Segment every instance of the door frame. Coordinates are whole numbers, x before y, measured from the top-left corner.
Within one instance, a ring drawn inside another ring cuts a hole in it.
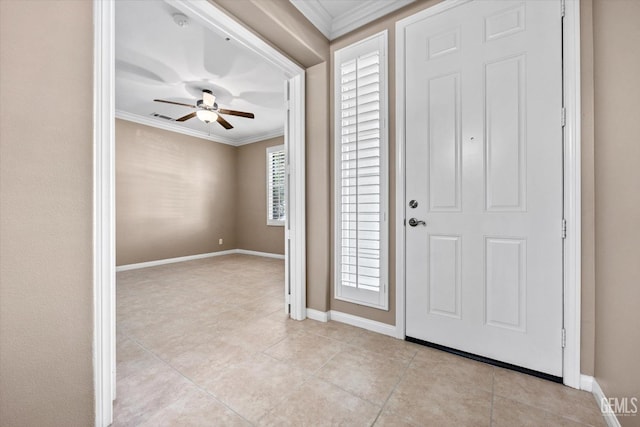
[[[115,397],[115,157],[115,64],[115,9],[114,0],[93,0],[94,43],[93,117],[94,121],[93,140],[93,365],[95,408],[95,425],[101,427],[110,425],[113,418],[113,401]],[[229,16],[214,3],[195,0],[185,0],[181,2],[172,2],[172,6],[200,20],[211,29],[233,38],[236,42],[253,51],[281,70],[289,85],[288,118],[285,130],[285,149],[287,154],[289,181],[288,201],[289,207],[285,237],[286,254],[285,259],[289,289],[290,316],[296,320],[303,320],[306,316],[306,265],[305,180],[305,70],[244,26]]]
[[[560,18],[560,7],[564,7],[563,36],[563,102],[565,110],[565,126],[563,131],[564,145],[564,195],[563,208],[566,221],[566,237],[563,250],[564,289],[563,306],[564,329],[566,334],[566,341],[563,353],[563,381],[565,385],[580,389],[580,360],[581,260],[581,165],[580,134],[581,128],[580,111],[580,0],[558,0]],[[404,133],[405,109],[405,100],[404,96],[405,80],[404,60],[405,54],[405,28],[412,23],[443,12],[472,0],[445,0],[440,3],[397,22],[396,27],[396,205],[396,337],[402,339],[406,337],[405,310],[405,224],[405,137]],[[558,233],[561,229],[559,217]]]

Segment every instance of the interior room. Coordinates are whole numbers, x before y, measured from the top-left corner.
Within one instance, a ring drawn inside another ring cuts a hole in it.
[[[151,0],[0,0],[0,426],[349,425],[390,426],[640,426],[639,295],[640,215],[638,122],[640,2],[633,0]]]
[[[218,33],[196,17],[189,17],[168,3],[158,2],[121,1],[116,3],[115,16],[116,264],[119,269],[140,263],[241,249],[284,256],[284,208],[283,179],[269,175],[267,149],[274,146],[284,153],[285,99],[285,79],[283,73],[226,35]],[[267,198],[268,185],[277,196]],[[275,219],[268,209],[269,204],[277,211]],[[213,113],[214,119],[200,115]]]

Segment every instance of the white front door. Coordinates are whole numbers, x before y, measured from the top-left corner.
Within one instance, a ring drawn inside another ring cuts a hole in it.
[[[512,1],[508,0],[490,1],[471,1],[408,25],[405,30],[406,190],[406,336],[553,375],[562,377],[562,309],[563,287],[562,239],[563,195],[561,12],[560,0]],[[426,222],[411,226],[410,218]]]

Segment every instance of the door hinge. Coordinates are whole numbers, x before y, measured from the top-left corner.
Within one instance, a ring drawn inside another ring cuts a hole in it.
[[[563,218],[562,221],[562,239],[566,239],[567,233],[567,223],[566,219]]]
[[[565,15],[565,0],[561,0],[561,17],[564,17]]]
[[[566,344],[566,331],[563,327],[562,332],[562,348],[565,348]]]
[[[566,123],[566,108],[563,107],[561,110],[561,126],[564,127],[565,127]]]
[[[403,221],[403,225],[406,226],[406,217]]]

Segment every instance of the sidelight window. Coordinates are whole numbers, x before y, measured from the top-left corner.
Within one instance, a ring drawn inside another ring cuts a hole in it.
[[[386,54],[387,36],[386,31],[335,52],[334,62],[335,102],[335,222],[336,227],[335,252],[335,297],[342,300],[388,310],[388,225],[387,218],[388,196],[388,160],[387,99],[387,63]]]

